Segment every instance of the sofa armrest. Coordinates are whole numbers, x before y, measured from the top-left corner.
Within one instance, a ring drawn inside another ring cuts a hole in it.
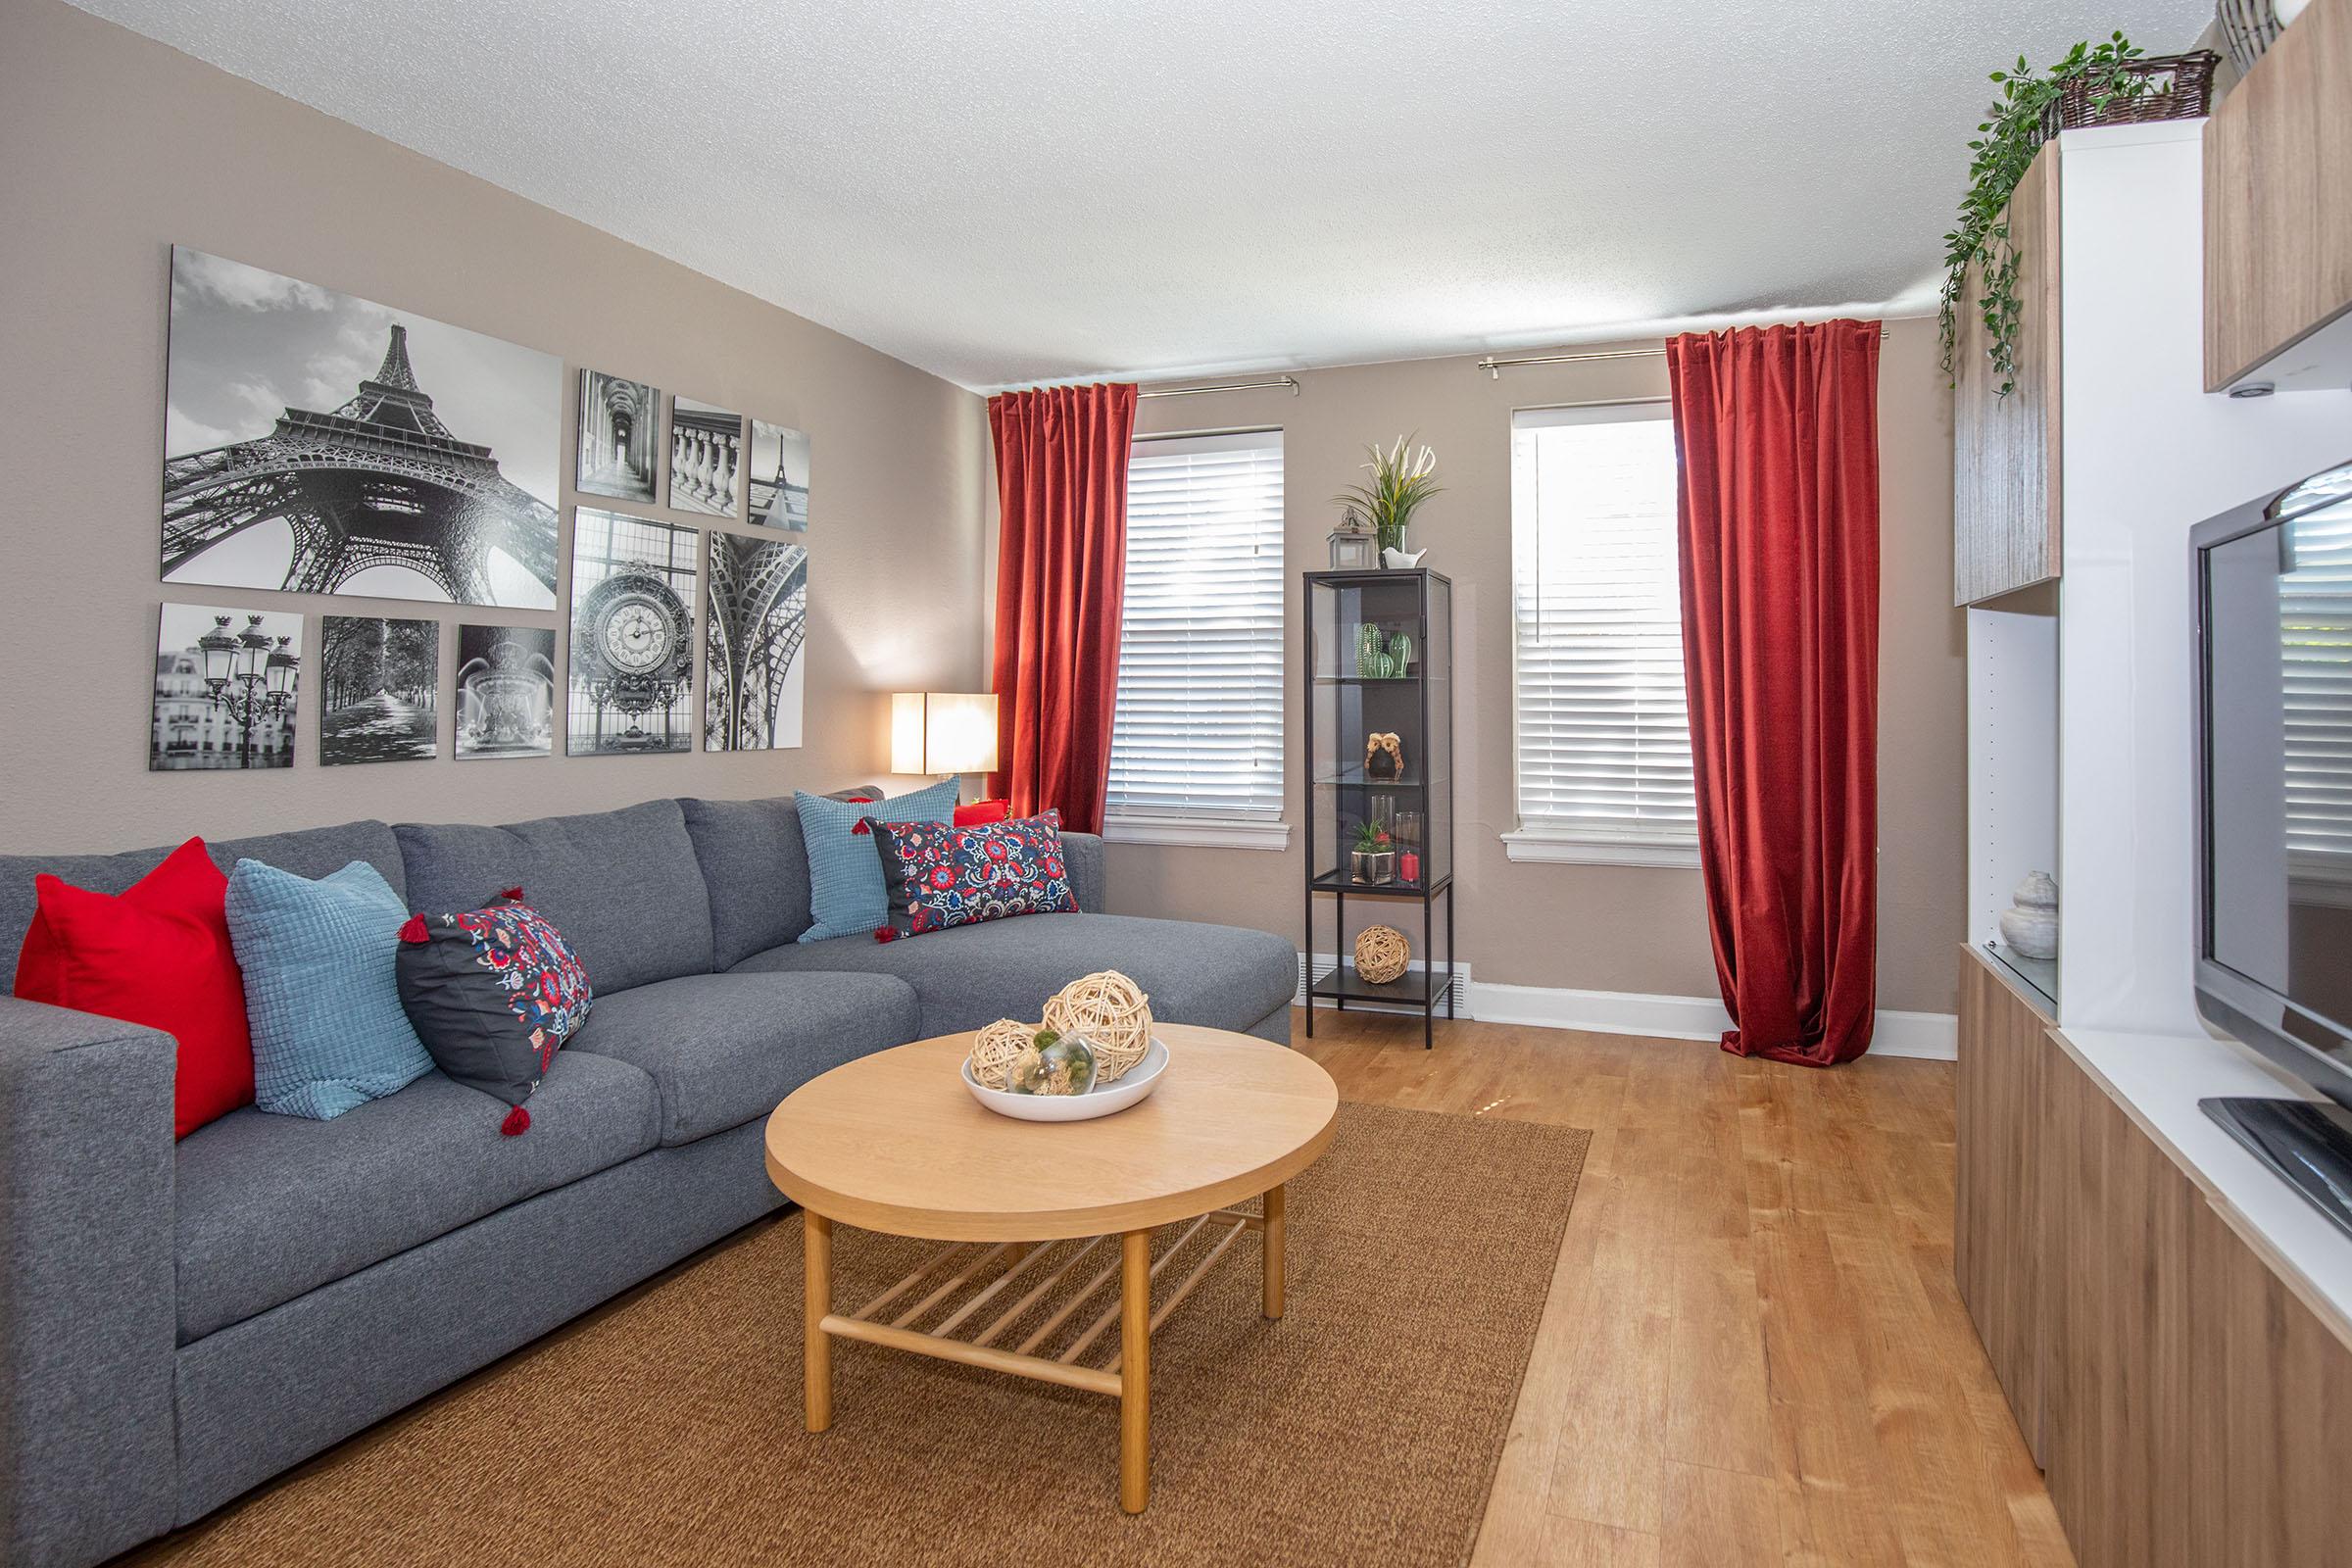
[[[1107,882],[1103,839],[1098,835],[1064,831],[1062,838],[1067,874],[1080,910],[1089,913],[1106,912]]]
[[[0,998],[0,1562],[30,1564],[91,1564],[161,1533],[173,1524],[176,1453],[173,1418],[175,1325],[173,1093],[176,1045],[161,1031],[12,998]]]

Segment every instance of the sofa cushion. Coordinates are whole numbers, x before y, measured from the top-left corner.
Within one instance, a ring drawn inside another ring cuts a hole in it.
[[[225,915],[226,878],[193,838],[119,897],[92,893],[44,875],[36,878],[40,906],[18,962],[14,990],[19,998],[165,1030],[175,1042],[174,1135],[179,1138],[254,1100],[254,1064],[242,976],[234,956]]]
[[[809,870],[800,814],[791,796],[771,799],[715,801],[689,798],[679,801],[710,894],[714,941],[714,968],[723,971],[754,953],[797,939],[812,923]],[[863,784],[825,796],[834,801],[881,800],[880,786]]]
[[[898,976],[913,987],[920,1004],[922,1037],[975,1028],[1002,1016],[1034,1021],[1047,999],[1071,980],[1103,968],[1124,971],[1148,991],[1153,1017],[1243,1032],[1288,1002],[1297,990],[1297,954],[1288,941],[1265,932],[1235,927],[1116,915],[1075,913],[988,922],[882,945],[862,936],[774,949],[744,961],[734,972],[858,971]]]
[[[503,1134],[527,1132],[530,1119],[522,1104],[541,1081],[556,1051],[584,1023],[593,1001],[592,987],[572,951],[551,922],[525,903],[506,898],[483,909],[414,915],[402,926],[396,966],[401,1004],[437,1067],[446,1075],[514,1108],[500,1123]]]
[[[375,866],[397,893],[405,885],[401,852],[391,828],[381,821],[362,820],[334,826],[234,840],[207,841],[207,852],[225,876],[239,858],[253,858],[308,878],[322,878],[357,858]],[[0,857],[0,952],[17,953],[36,910],[34,876],[47,872],[77,888],[118,896],[163,863],[176,845],[106,855],[24,855]]]
[[[559,1054],[534,1099],[536,1122],[527,1138],[487,1136],[483,1097],[435,1073],[328,1122],[239,1109],[176,1145],[178,1329],[182,1345],[271,1308],[534,1195],[571,1182],[656,1147],[660,1104],[647,1076],[620,1061]],[[483,1311],[484,1302],[452,1302],[452,1311]]]
[[[716,967],[725,970],[757,951],[795,941],[810,924],[809,873],[799,814],[791,798],[739,801],[683,800],[679,803],[708,887]]]
[[[796,939],[805,944],[874,931],[889,922],[890,907],[883,870],[870,834],[857,831],[869,820],[946,823],[953,814],[960,780],[952,777],[909,794],[885,800],[842,802],[802,793],[796,795],[809,865],[812,925]]]
[[[867,824],[876,846],[888,903],[888,919],[876,936],[897,939],[928,934],[953,927],[1025,915],[1078,912],[1062,854],[1058,809],[1049,808],[1042,815],[965,828],[935,822],[888,822],[878,818]]]
[[[523,898],[563,931],[599,994],[712,969],[710,902],[678,801],[657,800],[609,812],[547,818],[503,826],[400,824],[395,830],[408,872],[409,907],[430,913],[478,907],[505,889],[520,886]]]
[[[319,880],[302,878],[252,859],[239,860],[229,879],[224,913],[244,982],[254,1064],[255,1103],[264,1111],[325,1120],[395,1093],[433,1067],[402,1005],[397,979],[398,934],[406,916],[399,898],[374,868],[358,860]]]
[[[558,1059],[588,1053],[613,1057],[641,1070],[653,1080],[661,1097],[661,1142],[677,1146],[768,1115],[792,1089],[836,1065],[917,1038],[915,994],[898,979],[876,974],[740,973],[680,978],[598,997],[593,1014]]]

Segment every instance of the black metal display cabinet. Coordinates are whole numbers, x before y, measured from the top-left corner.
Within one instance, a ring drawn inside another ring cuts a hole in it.
[[[1433,570],[1314,571],[1303,574],[1307,865],[1305,897],[1309,969],[1307,1034],[1313,1037],[1315,1003],[1374,1002],[1416,1008],[1423,1017],[1425,1049],[1434,1045],[1434,1020],[1441,998],[1453,1017],[1454,717],[1451,581]],[[1391,981],[1370,981],[1357,972],[1346,910],[1351,898],[1419,906],[1419,937],[1414,945],[1408,910],[1402,928],[1417,967]],[[1327,967],[1315,960],[1318,900],[1328,898],[1333,911],[1336,962]],[[1445,963],[1436,962],[1436,906],[1445,904]]]

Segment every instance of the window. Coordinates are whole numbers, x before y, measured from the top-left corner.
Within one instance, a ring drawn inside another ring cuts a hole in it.
[[[1289,833],[1280,819],[1284,781],[1283,674],[1283,452],[1281,431],[1137,440],[1129,470],[1125,593],[1105,831],[1112,840],[1283,848]]]
[[[2343,906],[2352,899],[2352,506],[2338,505],[2299,516],[2286,525],[2284,570],[2277,576],[2284,703],[2284,829],[2289,868],[2302,901]]]
[[[1513,417],[1513,616],[1518,831],[1504,836],[1510,858],[1680,865],[1696,864],[1695,808],[1682,659],[1676,522],[1676,466],[1669,408],[1652,404],[1524,411]]]

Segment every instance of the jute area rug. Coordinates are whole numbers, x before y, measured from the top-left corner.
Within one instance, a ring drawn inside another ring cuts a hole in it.
[[[1288,1315],[1278,1324],[1260,1318],[1254,1237],[1245,1238],[1153,1337],[1152,1502],[1133,1519],[1116,1507],[1117,1403],[1112,1399],[845,1342],[836,1347],[835,1427],[819,1437],[801,1430],[801,1231],[797,1215],[760,1226],[126,1560],[150,1565],[825,1565],[928,1563],[1461,1565],[1471,1553],[1591,1136],[1583,1131],[1347,1103],[1330,1152],[1291,1187]],[[842,1228],[836,1238],[837,1303],[860,1301],[907,1271],[929,1246]]]

